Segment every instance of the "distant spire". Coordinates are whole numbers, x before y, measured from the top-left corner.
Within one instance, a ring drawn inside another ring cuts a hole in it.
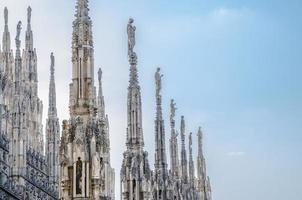
[[[22,26],[21,28],[22,24],[20,20],[17,25],[16,32],[16,36],[15,40],[16,46],[15,63],[15,68],[14,66],[15,72],[14,70],[15,84],[15,94],[19,94],[21,90],[20,85],[22,77],[22,61],[20,49],[21,44],[20,37]]]
[[[51,62],[50,67],[50,71],[49,94],[49,98],[48,115],[46,123],[46,157],[48,162],[49,176],[51,183],[52,183],[57,187],[58,187],[59,179],[59,145],[60,131],[59,120],[57,116],[56,98],[55,75],[54,76],[55,70],[55,58],[53,54],[54,53],[51,53],[50,58]]]
[[[195,174],[194,163],[193,159],[192,144],[192,131],[189,136],[189,175],[190,181],[189,179],[190,184],[193,184],[194,185]]]
[[[171,129],[170,148],[170,158],[171,172],[173,177],[175,178],[179,178],[179,162],[178,147],[178,143],[177,139],[178,135],[176,132],[175,127],[175,119],[176,105],[173,98],[172,100],[171,98],[170,107],[170,123]]]
[[[137,87],[138,83],[137,66],[136,68],[137,62],[137,56],[135,52],[134,51],[134,47],[136,43],[135,39],[135,35],[136,27],[133,25],[134,21],[132,18],[130,18],[127,26],[128,40],[128,54],[130,66],[130,85],[133,87]]]
[[[50,70],[50,75],[49,92],[49,99],[48,116],[49,118],[53,117],[57,117],[56,97],[55,77],[54,73],[55,71],[55,58],[52,52],[50,57],[51,61]]]
[[[31,7],[28,7],[27,12],[27,28],[26,32],[25,45],[25,50],[29,51],[33,51],[33,33],[31,27],[31,15],[32,11]]]
[[[8,11],[7,7],[5,7],[4,12],[4,30],[2,43],[3,47],[2,47],[3,49],[3,53],[7,53],[11,51],[11,44],[10,33],[8,27]]]
[[[128,39],[128,46],[130,69],[130,79],[128,89],[128,105],[127,110],[128,116],[127,139],[127,148],[134,149],[132,148],[141,149],[144,145],[143,139],[142,120],[142,113],[141,96],[140,87],[138,82],[137,69],[136,64],[137,66],[137,58],[136,54],[133,50],[135,43],[135,32],[136,28],[133,24],[134,19],[130,19],[127,27]]]
[[[16,58],[20,58],[19,57],[21,58],[21,54],[20,50],[21,44],[20,36],[22,27],[22,24],[20,20],[17,25],[16,32],[16,36],[15,40],[16,46]]]
[[[181,116],[181,161],[182,177],[182,181],[185,183],[189,182],[188,181],[188,172],[187,159],[185,143],[185,123],[184,116]]]
[[[203,135],[201,127],[199,127],[197,137],[198,135],[198,156],[203,157],[203,140],[202,142],[203,138]]]
[[[155,151],[156,153],[155,162],[155,166],[156,168],[160,168],[160,170],[164,170],[164,173],[166,173],[167,168],[165,144],[165,138],[164,121],[162,115],[162,95],[161,97],[162,80],[161,80],[163,75],[161,74],[160,73],[160,68],[157,68],[157,70],[155,74],[156,90],[156,109],[155,130],[155,141],[156,147]],[[163,175],[166,176],[166,174]]]
[[[155,130],[155,177],[157,178],[156,182],[159,184],[164,184],[162,185],[158,185],[155,196],[160,198],[157,199],[166,199],[166,194],[167,196],[166,189],[167,189],[165,183],[167,179],[168,172],[167,171],[166,146],[165,148],[165,136],[164,121],[162,115],[162,95],[161,97],[162,80],[161,80],[163,75],[160,72],[160,68],[157,68],[157,70],[155,74],[156,92],[156,109]],[[162,196],[162,198],[159,197]]]
[[[102,72],[101,68],[99,68],[98,73],[99,88],[98,97],[98,115],[101,120],[105,120],[106,116],[105,115],[105,105],[103,93],[102,86]]]
[[[207,176],[205,159],[203,153],[203,135],[201,127],[199,127],[197,137],[198,135],[198,147],[197,166],[197,186],[199,193],[201,193],[205,198],[205,200],[211,200],[211,190],[210,186],[209,179]]]

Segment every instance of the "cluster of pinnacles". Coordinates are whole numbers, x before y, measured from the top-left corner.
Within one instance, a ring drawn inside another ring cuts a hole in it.
[[[109,119],[105,111],[105,105],[102,87],[102,70],[98,70],[98,93],[94,83],[94,48],[92,32],[92,21],[89,15],[88,0],[77,0],[75,19],[73,23],[72,48],[72,82],[69,86],[70,93],[69,102],[70,119],[63,121],[61,132],[57,111],[55,75],[55,58],[52,52],[50,56],[50,67],[49,100],[45,134],[43,132],[42,119],[43,105],[38,95],[37,53],[34,47],[34,39],[31,24],[31,7],[28,8],[27,25],[25,35],[25,43],[23,51],[20,38],[22,27],[22,22],[17,23],[15,42],[16,49],[14,54],[11,45],[11,38],[8,25],[8,9],[4,9],[4,29],[2,45],[0,52],[0,199],[29,199],[70,200],[74,199],[91,200],[115,200],[115,171],[111,165],[109,125]],[[148,154],[144,147],[142,120],[142,101],[137,69],[138,57],[134,50],[136,28],[133,24],[134,20],[130,18],[127,26],[128,42],[128,55],[130,67],[130,77],[128,89],[127,108],[127,119],[126,150],[123,155],[122,167],[120,172],[121,200],[211,200],[211,192],[210,181],[206,171],[205,159],[203,153],[203,135],[200,127],[197,134],[198,148],[197,163],[195,168],[192,150],[192,132],[189,136],[189,154],[187,155],[184,117],[182,115],[180,124],[181,147],[180,156],[178,150],[178,133],[175,122],[176,110],[175,102],[171,99],[170,110],[170,122],[171,134],[169,142],[170,156],[170,166],[168,170],[164,121],[162,111],[162,76],[159,67],[155,74],[155,89],[156,105],[155,128],[155,161],[153,170],[149,167]]]

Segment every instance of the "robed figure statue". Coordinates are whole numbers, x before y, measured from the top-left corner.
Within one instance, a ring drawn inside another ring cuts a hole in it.
[[[136,27],[134,26],[133,25],[134,20],[131,18],[130,17],[127,28],[128,38],[128,56],[131,57],[133,53],[133,51],[135,44],[135,33]]]
[[[82,170],[82,162],[80,158],[78,158],[78,161],[76,163],[76,194],[80,194],[82,193],[81,186]]]

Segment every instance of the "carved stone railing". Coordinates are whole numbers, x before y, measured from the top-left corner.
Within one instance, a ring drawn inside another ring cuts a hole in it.
[[[28,189],[28,191],[32,191],[33,192],[37,187],[43,193],[42,196],[46,195],[48,197],[54,199],[58,199],[58,192],[53,184],[49,184],[49,177],[45,174],[30,166],[27,167],[27,168],[25,177],[29,184],[27,185]]]
[[[47,172],[47,166],[45,156],[38,152],[30,148],[27,151],[27,164],[31,166],[44,173],[45,175]]]
[[[22,187],[18,186],[12,179],[8,179],[4,184],[0,183],[0,199],[22,199],[23,191]]]
[[[0,134],[0,148],[1,148],[8,152],[9,150],[9,141],[7,137],[3,134]]]

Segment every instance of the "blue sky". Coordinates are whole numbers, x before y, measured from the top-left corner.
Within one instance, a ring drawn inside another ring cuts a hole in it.
[[[95,58],[95,70],[101,66],[104,74],[104,90],[107,112],[110,118],[112,161],[118,179],[122,154],[125,149],[126,119],[126,106],[128,73],[126,31],[126,24],[130,16],[134,18],[137,29],[137,42],[136,51],[139,57],[139,77],[142,88],[144,132],[146,142],[150,163],[153,168],[154,146],[153,126],[155,113],[154,74],[157,67],[161,67],[164,74],[163,85],[164,110],[167,138],[170,133],[168,120],[169,102],[170,98],[174,98],[177,104],[178,124],[180,115],[185,115],[187,123],[187,132],[191,131],[196,132],[199,125],[203,127],[205,135],[205,149],[208,172],[211,178],[213,191],[213,200],[252,200],[256,199],[271,200],[301,200],[302,134],[302,67],[301,12],[302,2],[297,0],[281,1],[282,0],[250,1],[228,0],[223,1],[213,0],[164,1],[156,0],[151,1],[141,0],[90,0],[91,15],[94,24]],[[15,26],[20,18],[25,23],[27,5],[31,5],[33,9],[33,27],[36,47],[38,52],[39,72],[39,92],[44,104],[44,116],[46,115],[49,69],[49,55],[52,50],[56,57],[56,73],[59,116],[61,120],[68,118],[68,85],[71,81],[71,25],[74,13],[74,1],[50,0],[1,0],[0,5],[1,10],[8,5],[10,30],[13,39],[15,35]],[[117,196],[119,195],[119,180],[117,179]],[[0,31],[3,32],[3,22],[0,22]],[[195,154],[197,149],[195,142]]]

